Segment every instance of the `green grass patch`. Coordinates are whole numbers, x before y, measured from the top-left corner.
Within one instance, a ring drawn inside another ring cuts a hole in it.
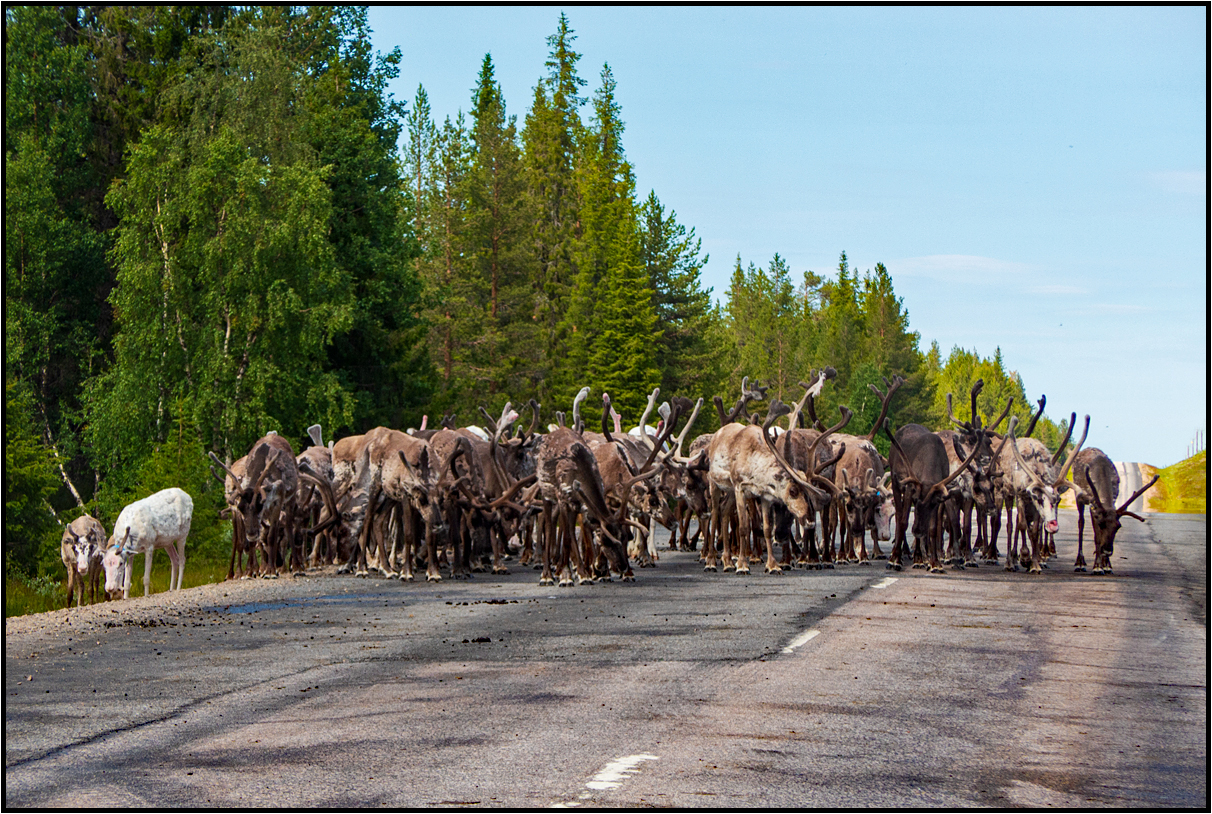
[[[31,578],[15,574],[5,576],[5,618],[48,611],[67,607],[66,572],[57,578],[47,575]],[[190,559],[188,550],[182,589],[220,582],[227,576],[228,560]],[[154,557],[151,579],[152,593],[161,593],[168,590],[171,573],[170,563],[166,553],[160,550]],[[143,595],[144,555],[136,555],[132,560],[131,597]],[[100,593],[104,592],[103,576]]]
[[[1207,470],[1207,456],[1206,449],[1187,459],[1155,472],[1161,476],[1154,488],[1155,492],[1149,499],[1149,511],[1169,513],[1206,513],[1207,486],[1206,482]],[[1154,473],[1142,465],[1144,477],[1151,478]]]

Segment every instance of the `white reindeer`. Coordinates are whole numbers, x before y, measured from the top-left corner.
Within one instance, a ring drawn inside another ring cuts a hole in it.
[[[191,497],[181,489],[175,487],[163,490],[125,507],[120,514],[108,543],[108,550],[104,560],[107,594],[114,599],[120,589],[123,599],[129,598],[131,582],[130,560],[137,553],[145,554],[144,596],[150,594],[150,581],[154,550],[164,548],[169,555],[171,566],[169,590],[180,590],[185,561],[185,541],[190,529],[193,505]]]

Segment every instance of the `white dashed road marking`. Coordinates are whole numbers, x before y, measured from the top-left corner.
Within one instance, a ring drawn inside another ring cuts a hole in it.
[[[659,760],[659,756],[643,753],[620,758],[608,764],[587,784],[587,788],[595,790],[606,790],[618,788],[627,775],[637,772],[639,763],[651,760]]]
[[[879,589],[886,588],[897,581],[897,578],[892,577],[888,577],[873,585],[870,587]]]
[[[781,652],[785,654],[789,654],[818,635],[819,631],[814,629],[810,629],[801,634],[791,641]]]

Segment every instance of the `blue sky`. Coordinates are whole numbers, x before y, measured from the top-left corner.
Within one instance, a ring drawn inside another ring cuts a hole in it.
[[[955,345],[990,355],[1000,346],[1007,365],[1021,374],[1030,397],[1047,394],[1049,416],[1092,415],[1089,440],[1115,459],[1166,465],[1184,457],[1188,443],[1207,426],[1207,7],[585,7],[566,8],[589,97],[609,62],[626,130],[622,141],[643,198],[651,190],[700,237],[710,257],[703,279],[721,296],[737,257],[764,267],[776,252],[788,260],[796,280],[804,269],[832,275],[842,250],[860,272],[884,262],[926,350],[936,340],[945,356]],[[467,109],[481,61],[490,52],[510,113],[523,122],[558,22],[560,7],[381,7],[369,10],[376,50],[402,50],[401,77],[390,87],[397,99],[411,101],[422,84],[438,121]]]

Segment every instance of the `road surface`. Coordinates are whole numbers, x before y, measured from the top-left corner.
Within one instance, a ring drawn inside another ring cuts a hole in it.
[[[1063,511],[1058,559],[1039,577],[987,566],[939,575],[856,566],[775,576],[703,573],[694,554],[663,552],[658,568],[638,570],[637,581],[560,589],[539,587],[533,570],[431,585],[337,576],[232,583],[5,623],[5,807],[315,806],[688,807],[1207,807],[1207,517],[1151,515],[1149,525],[1127,522],[1115,547],[1114,577],[1072,573],[1076,515]]]

